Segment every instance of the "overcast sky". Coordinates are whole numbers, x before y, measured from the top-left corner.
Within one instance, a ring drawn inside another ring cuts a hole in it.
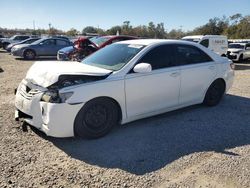
[[[147,25],[151,20],[155,23],[163,22],[167,31],[169,31],[174,28],[176,29],[191,30],[196,27],[205,24],[211,18],[215,17],[230,16],[237,13],[240,13],[244,15],[250,15],[250,0],[167,0],[125,0],[121,1],[115,0],[108,0],[104,1],[100,0],[32,0],[0,0],[0,13],[1,11],[0,27],[13,28],[33,28],[33,20],[35,23],[35,28],[49,28],[48,24],[51,23],[53,27],[64,30],[69,30],[71,27],[81,31],[84,27],[89,26],[99,27],[105,29],[109,28],[116,25],[121,25],[125,21],[129,20],[133,26],[142,25]]]

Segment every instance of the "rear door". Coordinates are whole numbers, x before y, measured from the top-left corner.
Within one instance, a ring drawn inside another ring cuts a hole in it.
[[[127,109],[127,113],[128,117],[131,117],[164,109],[178,105],[179,94],[180,84],[180,67],[175,66],[175,62],[173,50],[172,46],[168,45],[162,45],[152,49],[143,56],[137,63],[149,63],[152,67],[152,71],[148,73],[136,73],[132,70],[126,75],[125,80],[126,103]]]
[[[70,45],[70,43],[68,41],[59,39],[56,39],[56,44],[54,49],[53,50],[53,54],[56,55],[57,55],[57,52],[61,49],[66,47]]]
[[[207,89],[215,77],[217,73],[215,62],[210,58],[207,54],[197,47],[189,45],[176,45],[176,50],[177,60],[180,65],[181,73],[180,104],[186,105],[184,104],[194,103],[198,101],[203,100],[204,95]]]

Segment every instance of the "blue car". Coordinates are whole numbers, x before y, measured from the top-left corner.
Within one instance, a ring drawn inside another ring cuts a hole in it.
[[[43,56],[50,57],[56,57],[58,50],[68,46],[72,46],[72,43],[68,40],[65,39],[52,37],[53,38],[47,38],[38,40],[30,44],[23,44],[15,46],[11,49],[11,54],[14,56],[21,57],[25,59],[31,60],[36,58],[39,57],[45,57]]]

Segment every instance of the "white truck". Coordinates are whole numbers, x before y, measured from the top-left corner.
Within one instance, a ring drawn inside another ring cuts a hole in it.
[[[192,36],[187,36],[182,38],[182,40],[190,41],[198,43],[208,48],[214,52],[222,56],[224,56],[226,57],[228,46],[228,41],[226,36],[220,35],[194,35]]]

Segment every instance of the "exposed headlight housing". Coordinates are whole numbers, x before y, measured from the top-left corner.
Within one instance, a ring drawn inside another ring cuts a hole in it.
[[[49,90],[45,92],[42,97],[41,100],[45,102],[54,103],[62,103],[66,102],[66,100],[70,98],[73,94],[73,92],[69,92],[61,93],[59,94],[58,90]]]

